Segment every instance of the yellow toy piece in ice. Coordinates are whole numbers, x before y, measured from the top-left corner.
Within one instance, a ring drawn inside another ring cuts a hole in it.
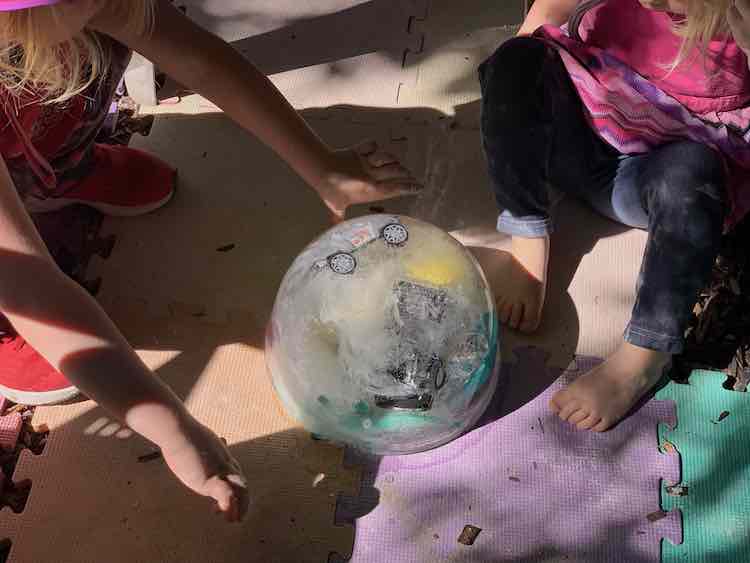
[[[420,256],[413,257],[405,263],[406,274],[414,281],[426,283],[435,286],[448,286],[455,285],[467,275],[467,271],[471,266],[463,255],[457,252],[443,252],[438,255],[428,252],[422,252]]]

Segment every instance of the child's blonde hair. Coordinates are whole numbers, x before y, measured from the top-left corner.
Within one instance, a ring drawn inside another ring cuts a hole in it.
[[[56,6],[50,6],[0,13],[0,87],[15,96],[31,91],[49,103],[62,102],[80,93],[107,73],[110,63],[111,51],[102,43],[100,35],[85,29],[63,44],[47,45],[43,39],[39,24],[40,18],[58,17]],[[153,0],[115,0],[117,9],[122,11],[123,24],[138,32],[147,32],[152,25],[154,11]]]
[[[732,0],[685,0],[686,9],[686,18],[675,25],[675,32],[684,39],[677,57],[671,66],[672,70],[688,59],[690,53],[697,47],[700,52],[706,54],[709,42],[715,38],[728,36],[730,32],[726,14]]]

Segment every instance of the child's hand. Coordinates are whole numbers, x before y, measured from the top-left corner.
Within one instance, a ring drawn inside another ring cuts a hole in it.
[[[190,428],[186,430],[184,440],[180,440],[180,444],[173,447],[162,448],[162,453],[166,462],[174,474],[189,488],[200,495],[213,498],[217,502],[218,511],[222,512],[229,522],[241,521],[247,511],[249,500],[246,481],[240,466],[232,456],[224,443],[210,430],[196,421]]]
[[[375,142],[367,142],[352,148],[338,151],[333,154],[333,161],[330,171],[317,188],[319,193],[337,221],[342,220],[348,207],[354,204],[372,202],[416,193],[422,188],[419,184],[395,156],[380,150]]]
[[[727,14],[728,23],[733,37],[738,46],[750,57],[750,0],[734,0],[728,9]]]

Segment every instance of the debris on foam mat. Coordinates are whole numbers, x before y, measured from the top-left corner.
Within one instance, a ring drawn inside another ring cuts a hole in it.
[[[672,379],[684,384],[694,369],[704,368],[724,371],[729,377],[724,387],[738,391],[746,391],[750,380],[750,266],[747,242],[750,238],[750,218],[746,218],[723,238],[720,252],[715,262],[709,284],[700,292],[686,337],[686,350],[682,355],[675,357],[671,374]]]
[[[552,393],[599,362],[582,356],[556,382],[523,406],[503,415],[503,397],[511,397],[526,380],[554,381],[561,373],[545,365],[544,352],[532,348],[516,350],[517,364],[504,364],[503,380],[509,384],[490,405],[486,419],[476,429],[442,448],[419,454],[362,460],[365,470],[360,496],[340,499],[337,509],[337,522],[356,522],[355,542],[350,563],[378,563],[382,561],[460,561],[468,563],[539,562],[562,561],[624,563],[659,561],[660,543],[680,543],[683,535],[679,511],[661,508],[658,499],[662,481],[673,487],[680,483],[679,456],[675,450],[668,455],[658,452],[657,426],[676,423],[673,401],[651,401],[607,434],[580,432],[559,420],[547,407]],[[329,561],[347,560],[340,556]]]

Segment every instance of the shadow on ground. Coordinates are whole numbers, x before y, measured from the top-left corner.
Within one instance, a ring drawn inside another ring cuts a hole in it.
[[[419,52],[423,47],[420,20],[454,12],[450,8],[451,0],[376,0],[343,2],[339,0],[317,2],[314,6],[291,3],[282,8],[278,2],[239,3],[230,10],[218,0],[183,0],[175,2],[179,6],[184,6],[187,14],[198,23],[228,40],[266,74],[274,74],[315,65],[335,62],[377,51],[397,65],[405,64],[407,52]],[[518,23],[523,11],[523,0],[507,1],[507,9],[487,9],[485,0],[469,0],[463,3],[461,21],[441,22],[439,33],[430,33],[429,47],[434,48],[466,35],[467,30],[477,30],[500,27]],[[341,10],[342,3],[351,5]],[[241,39],[233,39],[238,35],[243,35]],[[336,41],[330,41],[329,37],[336,37]]]
[[[230,388],[209,397],[201,393],[207,368],[227,347],[237,345],[250,352],[263,349],[263,332],[279,282],[295,255],[328,225],[326,211],[316,198],[260,145],[220,116],[171,116],[157,121],[151,138],[140,143],[183,169],[183,185],[172,205],[152,215],[130,220],[107,220],[104,231],[116,233],[119,243],[104,269],[103,294],[110,314],[136,349],[165,356],[155,373],[190,403],[198,396],[208,421],[247,421],[247,412],[279,409],[278,403],[253,404],[252,397],[239,408]],[[345,552],[353,541],[353,528],[333,526],[333,502],[342,489],[356,489],[355,472],[341,467],[342,450],[312,440],[299,428],[270,433],[232,444],[232,450],[247,471],[257,501],[244,528],[228,529],[204,522],[205,501],[186,496],[160,463],[142,464],[136,459],[150,448],[137,439],[113,440],[125,432],[96,408],[85,407],[79,416],[54,431],[54,453],[40,459],[49,475],[62,474],[80,462],[79,456],[97,458],[89,465],[90,479],[108,479],[108,495],[94,496],[82,490],[54,499],[48,511],[64,513],[68,499],[76,498],[78,517],[88,520],[99,514],[103,530],[129,534],[128,561],[145,553],[160,553],[162,562],[176,560],[184,550],[182,543],[204,538],[206,545],[193,554],[197,560],[237,560],[276,561],[318,561],[325,550]],[[485,226],[473,224],[472,217],[494,217],[494,211],[487,207],[487,190],[477,132],[443,127],[446,118],[429,109],[383,110],[364,108],[330,108],[332,117],[320,110],[307,113],[314,127],[333,144],[346,145],[374,133],[409,162],[424,167],[416,171],[442,185],[438,194],[429,186],[418,201],[406,199],[378,203],[355,212],[428,212],[439,196],[456,199],[436,218],[443,229],[472,231],[475,241]],[[559,343],[572,354],[578,339],[576,310],[566,290],[579,263],[600,237],[613,236],[622,230],[579,209],[590,220],[591,229],[581,229],[579,223],[558,222],[559,252],[553,253],[551,314],[542,329],[544,340]],[[163,316],[137,304],[138,296],[131,289],[159,285],[159,275],[170,273],[188,289],[214,287],[239,307],[229,319],[212,325],[198,313],[163,309]],[[501,407],[484,420],[489,422],[511,413],[535,397],[553,381],[544,375],[501,388]],[[184,514],[167,526],[174,535],[151,537],[139,524],[139,513],[145,522],[168,518],[175,509]],[[255,353],[252,365],[236,367],[252,378],[265,379],[265,366]],[[61,560],[74,560],[77,547],[60,537],[56,548]],[[43,316],[26,303],[10,304],[15,313],[34,318]],[[0,258],[9,268],[22,267],[25,257],[4,255]],[[126,464],[135,477],[117,482],[126,472],[112,469],[112,465]],[[476,145],[459,147],[454,143],[456,133],[473,140]],[[227,242],[237,247],[216,260],[217,248]],[[477,114],[476,103],[458,109],[459,115]],[[377,506],[378,491],[368,491],[366,482],[363,493]],[[217,173],[233,180],[223,188],[216,184]],[[268,236],[269,217],[274,218],[275,236]],[[214,157],[218,144],[233,148]],[[508,256],[498,251],[491,258],[502,262]],[[205,218],[216,212],[221,220]],[[451,217],[450,209],[465,215]]]
[[[135,348],[163,356],[156,373],[189,402],[196,397],[208,402],[207,420],[229,427],[249,421],[247,415],[280,410],[274,401],[258,404],[250,397],[238,408],[231,388],[207,398],[201,392],[208,367],[229,345],[246,349],[253,362],[247,369],[247,378],[266,378],[263,363],[254,352],[263,349],[263,332],[279,282],[295,255],[328,225],[326,210],[291,173],[263,148],[221,117],[174,116],[157,121],[155,130],[161,138],[140,143],[184,168],[185,185],[172,206],[149,217],[108,223],[119,238],[103,287],[112,315]],[[61,494],[45,494],[52,501],[38,518],[56,520],[45,542],[54,547],[57,561],[80,560],[81,546],[69,540],[81,522],[98,532],[85,538],[92,552],[111,553],[113,562],[138,560],[185,561],[186,545],[191,545],[190,561],[324,561],[331,550],[346,551],[353,543],[355,529],[333,526],[333,504],[338,493],[357,494],[357,474],[342,466],[343,451],[312,439],[300,429],[260,430],[255,438],[229,442],[233,453],[247,470],[256,502],[245,526],[232,529],[205,518],[206,501],[187,495],[159,460],[142,464],[138,458],[152,449],[91,405],[84,405],[72,420],[56,430],[47,455],[33,462],[53,477],[43,487],[58,486]],[[379,203],[354,212],[420,212],[447,230],[468,231],[480,242],[494,209],[481,198],[470,204],[468,194],[488,193],[476,132],[450,128],[448,122],[477,127],[478,103],[457,107],[455,119],[429,109],[326,108],[305,113],[315,128],[334,144],[344,145],[374,133],[432,182],[418,202],[407,200]],[[186,1],[192,16],[215,30],[251,18],[268,30],[235,45],[269,74],[379,51],[399,66],[415,43],[408,27],[394,28],[409,3],[390,0],[363,2],[351,9],[280,21],[271,9],[232,14],[224,23],[211,14],[212,0]],[[570,359],[578,341],[578,316],[567,289],[582,257],[589,253],[599,238],[619,234],[622,229],[579,208],[568,221],[570,204],[564,201],[552,257],[550,299],[539,337],[545,347],[556,346]],[[224,307],[237,302],[238,315],[213,325],[192,309],[155,313],[137,305],[139,289],[158,283],[158,272],[172,270],[191,289],[220,288]],[[101,251],[102,246],[87,244],[89,224],[72,225],[65,222],[70,244],[63,246],[50,226],[49,243],[65,270],[86,277],[78,264]],[[550,374],[501,387],[483,423],[488,424],[519,409],[551,384]],[[558,561],[554,546],[539,546],[539,553],[518,563]],[[474,16],[475,29],[504,25],[509,21],[488,21],[478,0]],[[369,500],[366,511],[377,507],[379,493],[366,481],[359,495]],[[4,270],[23,266],[25,257],[0,255]],[[733,561],[750,546],[713,555],[715,561]],[[50,322],[27,304],[18,303],[16,313]],[[105,479],[105,494],[92,494],[85,483]],[[143,522],[160,522],[167,532],[155,538]],[[464,33],[465,25],[432,40],[448,42]],[[491,561],[493,556],[477,546],[470,561]],[[219,261],[211,253],[229,243],[237,246]],[[221,213],[222,221],[201,221],[198,209],[205,213]],[[226,177],[236,178],[228,191],[214,188]],[[595,541],[603,544],[618,530],[616,524]],[[210,151],[213,164],[200,173],[201,163]],[[487,258],[501,264],[508,256],[493,252]],[[219,146],[231,146],[230,154],[213,157]],[[459,134],[477,144],[468,148],[457,142]],[[126,552],[113,553],[112,544],[124,541]],[[271,235],[258,225],[268,225],[272,216],[276,226]],[[337,36],[337,42],[318,41],[325,36]],[[80,475],[66,480],[73,467]],[[433,213],[439,201],[442,213]]]

